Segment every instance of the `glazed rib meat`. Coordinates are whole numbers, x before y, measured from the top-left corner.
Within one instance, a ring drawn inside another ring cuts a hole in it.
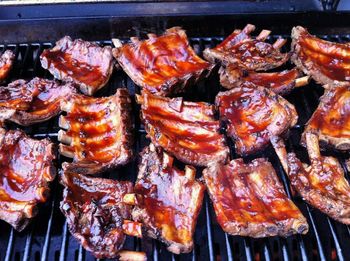
[[[303,137],[305,142],[305,132],[311,132],[317,135],[321,143],[328,145],[340,150],[350,150],[350,85],[343,85],[341,87],[326,89],[324,95],[322,96],[318,107],[307,124]]]
[[[35,78],[26,83],[24,80],[18,80],[10,84],[6,87],[0,87],[0,120],[8,120],[24,126],[45,121],[57,115],[60,111],[60,101],[76,92],[76,90],[72,84],[66,84],[62,85],[56,81],[39,78]]]
[[[131,38],[131,43],[123,45],[119,40],[114,40],[116,47],[113,51],[114,56],[120,65],[133,81],[144,89],[150,92],[165,96],[182,92],[191,85],[207,75],[214,66],[198,57],[190,45],[185,31],[178,27],[174,27],[166,30],[164,34],[158,37],[153,34],[148,34],[149,39],[142,41],[135,37]]]
[[[202,172],[212,201],[218,222],[224,231],[232,235],[248,236],[253,237],[282,236],[286,237],[298,233],[305,234],[308,230],[308,225],[306,219],[292,201],[287,196],[271,164],[266,159],[260,158],[246,164],[240,159],[232,160],[229,164],[225,165],[218,163],[212,164]]]
[[[350,224],[350,187],[348,182],[344,176],[344,172],[339,162],[334,157],[325,157],[320,154],[319,146],[317,136],[311,133],[306,133],[306,138],[307,148],[311,164],[310,166],[305,167],[293,153],[288,154],[288,162],[289,170],[288,175],[292,185],[295,189],[309,204],[323,212],[334,219],[345,224]]]
[[[138,177],[134,189],[136,193],[125,198],[123,201],[133,199],[130,204],[135,204],[132,214],[134,220],[142,223],[142,231],[146,233],[149,237],[157,239],[166,244],[168,250],[176,254],[192,252],[193,246],[193,235],[202,203],[205,189],[204,185],[195,179],[195,169],[190,166],[186,166],[184,172],[173,166],[173,158],[151,144],[150,146],[145,148],[141,154],[141,160]]]
[[[123,222],[131,218],[131,207],[121,201],[124,195],[133,191],[133,184],[128,181],[119,181],[107,179],[87,177],[74,172],[67,171],[67,163],[63,163],[63,171],[61,177],[61,182],[64,187],[63,198],[60,205],[60,209],[67,219],[68,227],[73,236],[82,244],[85,249],[91,252],[97,258],[117,258],[123,246],[126,237],[123,231]]]
[[[236,152],[241,155],[246,155],[258,152],[270,144],[270,140],[274,137],[278,137],[284,134],[293,126],[297,123],[298,116],[293,105],[283,98],[266,88],[249,83],[245,83],[228,91],[219,93],[216,98],[216,105],[218,106],[221,120],[227,123],[227,133],[235,142],[236,148]]]
[[[309,34],[307,30],[301,26],[293,27],[292,34],[292,55],[291,60],[296,66],[306,74],[311,76],[314,80],[323,85],[325,84],[329,84],[329,86],[338,85],[341,83],[348,83],[350,79],[349,61],[350,47],[348,43],[340,44],[342,43],[335,43],[323,40]]]
[[[248,71],[240,69],[236,66],[231,64],[225,67],[223,66],[219,69],[220,81],[221,85],[227,89],[231,89],[247,82],[270,89],[276,94],[285,95],[291,92],[294,88],[299,87],[306,85],[309,81],[309,76],[302,77],[302,74],[296,69],[286,70],[279,72],[273,72],[269,73],[263,72],[258,72]]]
[[[286,43],[286,39],[279,39],[273,44],[266,43],[265,41],[271,32],[267,30],[262,30],[260,34],[256,38],[252,38],[250,35],[255,29],[254,25],[249,24],[242,30],[236,30],[221,43],[212,49],[205,49],[203,54],[206,59],[214,63],[218,61],[226,65],[233,64],[243,69],[251,71],[264,71],[276,68],[284,64],[289,58],[289,53],[280,53],[280,48]]]
[[[93,95],[98,90],[106,85],[112,73],[114,65],[111,46],[101,47],[99,45],[79,39],[73,41],[70,37],[66,36],[57,42],[53,48],[44,50],[40,57],[42,67],[49,70],[54,77],[65,82],[72,82],[79,86],[81,92],[87,95]]]
[[[58,134],[58,139],[61,143],[59,146],[60,153],[68,157],[73,158],[73,163],[68,164],[67,169],[83,174],[95,174],[114,167],[128,163],[131,159],[133,154],[132,149],[133,140],[132,136],[133,128],[131,116],[131,100],[127,89],[122,88],[117,90],[116,94],[110,97],[94,98],[76,94],[65,100],[61,104],[61,109],[68,114],[65,116],[61,116],[59,120],[59,126],[68,131],[60,130]]]
[[[40,140],[30,139],[24,132],[17,130],[6,131],[0,127],[0,218],[13,226],[16,230],[21,231],[26,227],[32,218],[36,216],[38,203],[44,202],[47,200],[49,192],[49,183],[54,179],[56,172],[53,162],[55,155],[53,151],[53,145],[48,139]]]
[[[8,76],[13,66],[13,63],[15,58],[15,54],[10,50],[7,50],[1,55],[0,60],[0,83],[4,81]]]
[[[203,102],[190,102],[184,101],[182,97],[174,98],[168,98],[154,95],[144,91],[143,90],[142,95],[137,95],[137,101],[141,106],[141,117],[144,123],[146,131],[153,144],[164,149],[169,153],[185,163],[200,166],[205,166],[212,161],[226,161],[229,152],[228,148],[225,144],[224,136],[219,133],[220,126],[219,122],[214,119],[214,110],[213,106]]]

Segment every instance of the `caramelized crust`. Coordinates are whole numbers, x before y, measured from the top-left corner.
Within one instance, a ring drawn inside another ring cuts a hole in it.
[[[234,65],[229,65],[226,67],[222,66],[219,70],[220,80],[221,85],[227,89],[231,89],[247,82],[270,89],[276,94],[285,95],[289,93],[296,87],[304,86],[308,83],[309,79],[308,77],[302,77],[301,73],[296,69],[289,70],[285,70],[280,72],[265,73],[260,73],[242,70]]]
[[[319,105],[309,121],[303,135],[303,139],[305,143],[305,133],[310,132],[314,133],[319,137],[320,142],[340,150],[350,150],[350,85],[346,85],[336,88],[326,89],[324,95],[321,97]]]
[[[35,140],[28,137],[24,132],[17,130],[6,131],[0,127],[0,218],[13,226],[16,230],[21,231],[27,226],[30,221],[37,213],[37,204],[46,201],[49,193],[49,187],[48,183],[54,179],[56,172],[53,162],[55,158],[53,150],[53,145],[48,139],[40,140]]]
[[[132,135],[133,129],[131,117],[131,100],[127,89],[118,89],[115,95],[108,97],[98,98],[94,98],[81,95],[74,95],[61,103],[61,109],[67,112],[67,116],[61,116],[59,122],[60,127],[68,131],[59,130],[58,139],[61,143],[59,147],[59,152],[65,156],[73,158],[73,162],[67,166],[67,170],[83,174],[94,174],[99,173],[107,169],[128,163],[131,159],[133,154],[132,149],[133,140]]]
[[[255,30],[255,25],[248,24],[243,30],[236,30],[221,43],[212,49],[205,49],[203,53],[205,59],[214,63],[218,61],[226,65],[233,64],[243,69],[254,71],[266,71],[283,65],[289,58],[289,53],[281,53],[279,49],[287,42],[283,39],[279,39],[273,44],[271,44],[264,42],[271,32],[267,30],[263,30],[254,40],[249,34]]]
[[[204,102],[189,102],[185,101],[180,97],[172,99],[154,95],[144,91],[143,90],[142,95],[137,95],[137,101],[141,106],[141,117],[144,123],[146,131],[153,144],[164,149],[169,153],[185,163],[201,166],[205,166],[212,161],[226,161],[229,152],[228,148],[225,144],[225,140],[223,135],[219,133],[220,126],[219,122],[214,119],[214,107]]]
[[[163,96],[180,93],[203,77],[207,76],[214,66],[203,60],[195,54],[189,43],[185,31],[178,27],[174,27],[166,30],[162,36],[157,36],[153,34],[148,34],[149,39],[142,41],[135,37],[131,38],[131,43],[123,45],[118,40],[114,40],[117,48],[113,49],[113,54],[122,68],[136,84],[149,91]]]
[[[339,222],[349,225],[350,223],[350,187],[348,182],[344,176],[344,172],[338,161],[332,157],[324,157],[320,154],[317,136],[310,133],[306,133],[306,139],[311,165],[305,167],[293,153],[288,154],[289,177],[292,185],[298,192],[309,204],[318,209]]]
[[[44,50],[40,57],[42,67],[49,70],[52,75],[57,79],[67,82],[72,82],[78,85],[83,93],[87,95],[93,95],[98,90],[106,85],[112,73],[114,64],[111,47],[107,46],[103,48],[96,44],[78,39],[73,41],[68,35],[57,41],[55,46],[51,49]]]
[[[3,82],[8,76],[13,66],[15,55],[11,50],[7,50],[1,55],[0,60],[0,82]]]
[[[184,172],[172,166],[173,159],[165,153],[151,145],[145,148],[141,154],[141,165],[140,163],[138,178],[135,185],[135,190],[137,202],[136,206],[133,210],[132,215],[134,220],[142,223],[143,230],[149,236],[165,243],[170,251],[176,254],[192,252],[193,246],[193,236],[197,220],[201,207],[205,188],[203,184],[195,180],[195,169],[187,165]]]
[[[347,83],[350,79],[350,69],[349,71],[350,60],[349,56],[350,52],[350,47],[348,43],[343,44],[326,41],[318,38],[309,34],[307,30],[301,26],[293,27],[292,34],[292,43],[291,47],[293,53],[291,59],[296,66],[306,74],[311,76],[314,80],[323,85],[328,83],[328,86],[339,85],[339,83]]]
[[[1,91],[0,89],[0,100],[3,96],[3,100],[0,103],[0,119],[5,120],[5,119],[16,123],[25,126],[45,121],[57,115],[60,111],[60,101],[76,92],[76,90],[73,85],[69,84],[62,85],[55,81],[38,78],[34,78],[33,80],[26,82],[22,80],[17,80],[6,87]]]
[[[125,235],[123,231],[123,221],[131,218],[131,207],[122,202],[124,194],[132,192],[132,183],[127,181],[120,181],[98,178],[93,178],[81,175],[67,170],[68,163],[62,163],[63,171],[61,177],[61,183],[65,188],[63,194],[63,200],[61,201],[60,208],[62,212],[67,219],[69,229],[72,234],[82,245],[87,250],[91,252],[97,258],[116,258],[125,241]]]
[[[229,164],[225,165],[216,163],[211,165],[202,172],[212,201],[218,222],[225,232],[234,235],[257,237],[277,236],[277,235],[286,237],[298,233],[305,234],[308,230],[308,225],[306,220],[300,211],[287,196],[271,164],[266,159],[260,158],[246,164],[240,159],[232,160]]]
[[[298,116],[293,105],[283,98],[270,90],[250,83],[245,83],[228,91],[219,93],[216,98],[216,104],[219,108],[220,118],[227,123],[227,133],[235,142],[236,148],[236,152],[241,155],[246,155],[257,152],[270,144],[270,139],[284,134],[293,126],[297,123]]]

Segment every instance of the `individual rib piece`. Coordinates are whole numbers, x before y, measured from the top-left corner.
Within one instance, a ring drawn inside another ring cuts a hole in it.
[[[291,60],[296,66],[306,74],[311,76],[314,80],[323,85],[328,83],[328,86],[339,85],[339,83],[348,83],[350,80],[350,69],[349,71],[350,61],[349,57],[350,53],[350,47],[348,43],[343,44],[326,41],[309,34],[307,30],[301,26],[293,27],[292,34],[292,55]]]
[[[132,135],[133,129],[131,117],[131,100],[127,89],[122,88],[117,90],[116,94],[110,97],[96,98],[80,95],[74,95],[61,103],[61,109],[67,112],[67,116],[61,116],[59,120],[59,126],[67,131],[60,130],[58,134],[58,139],[61,143],[59,146],[59,152],[65,156],[73,158],[73,163],[68,164],[67,169],[83,174],[95,174],[114,167],[128,163],[132,157],[133,153],[132,148],[133,140]]]
[[[192,252],[193,246],[193,235],[202,203],[205,189],[204,185],[195,179],[195,168],[190,166],[186,166],[184,171],[180,170],[173,166],[173,158],[151,144],[150,146],[145,148],[141,154],[141,160],[138,177],[134,189],[136,194],[130,194],[125,197],[123,201],[135,205],[132,214],[133,220],[142,223],[142,231],[146,233],[149,237],[157,239],[166,244],[168,250],[176,254]]]
[[[4,81],[8,76],[13,66],[13,63],[15,58],[15,54],[10,50],[7,50],[1,55],[0,60],[0,83]]]
[[[273,137],[278,137],[284,134],[293,126],[297,123],[298,116],[293,105],[283,98],[270,90],[247,82],[239,86],[234,88],[229,91],[219,93],[216,98],[216,105],[218,106],[221,120],[227,122],[227,133],[235,142],[236,148],[236,152],[241,155],[246,155],[257,152],[265,148]]]
[[[240,85],[246,82],[252,83],[258,86],[262,86],[266,88],[270,89],[277,94],[285,95],[291,92],[294,88],[303,86],[309,83],[309,76],[302,77],[302,74],[296,69],[286,70],[279,72],[266,73],[266,72],[261,73],[250,71],[243,70],[236,66],[231,64],[225,67],[223,66],[219,69],[220,81],[221,85],[227,89],[231,89]]]
[[[326,89],[324,95],[322,96],[318,107],[307,124],[303,137],[305,143],[305,132],[311,132],[317,135],[321,143],[325,144],[340,150],[350,150],[350,84],[339,87]]]
[[[48,69],[53,76],[58,79],[67,82],[72,82],[78,85],[83,93],[87,95],[93,95],[98,90],[106,85],[112,73],[114,64],[111,47],[107,46],[103,48],[96,44],[78,39],[73,41],[69,36],[65,36],[57,42],[53,48],[44,50],[40,56],[41,64],[44,69]]]
[[[131,38],[132,43],[122,45],[120,41],[116,39],[113,40],[116,47],[113,51],[114,56],[123,69],[135,83],[150,92],[165,96],[182,92],[200,79],[207,76],[214,66],[203,60],[195,54],[189,43],[188,39],[184,30],[179,27],[174,27],[166,30],[162,36],[157,36],[153,34],[148,34],[149,39],[142,41],[135,37]]]
[[[138,104],[141,104],[141,117],[144,123],[148,136],[156,146],[164,148],[167,152],[185,163],[201,166],[205,166],[212,161],[226,161],[229,152],[228,148],[225,144],[225,140],[223,135],[219,133],[220,126],[219,122],[214,119],[214,107],[204,102],[189,102],[185,101],[180,97],[172,99],[154,95],[147,92],[143,91],[141,95],[136,96]]]
[[[254,39],[249,34],[255,30],[255,25],[248,24],[243,30],[236,30],[221,43],[214,48],[210,49],[208,48],[204,50],[203,54],[206,59],[214,63],[218,61],[224,64],[233,64],[243,69],[254,71],[266,71],[283,65],[289,58],[289,53],[280,53],[280,48],[286,43],[286,39],[279,39],[273,44],[271,44],[264,42],[271,32],[267,30],[262,30],[260,34]]]
[[[62,168],[61,183],[65,188],[63,192],[63,200],[61,201],[60,208],[67,220],[69,230],[72,234],[82,245],[87,250],[91,252],[97,258],[116,258],[122,255],[125,257],[126,252],[121,251],[126,237],[123,228],[124,221],[129,220],[131,216],[131,207],[121,201],[124,195],[133,191],[133,184],[128,181],[121,181],[99,178],[93,178],[81,175],[67,170],[68,163],[63,163]],[[127,251],[129,255],[129,260],[145,260],[145,255],[139,252]]]
[[[28,82],[22,80],[18,80],[10,84],[6,87],[0,87],[0,120],[8,120],[25,126],[45,121],[57,115],[60,111],[60,101],[76,92],[76,90],[73,85],[69,84],[62,85],[55,81],[39,78],[35,78]]]
[[[314,207],[317,208],[329,216],[338,221],[345,224],[350,224],[350,187],[348,182],[344,176],[344,172],[338,161],[334,158],[321,156],[317,136],[308,132],[306,135],[306,143],[311,165],[306,167],[299,160],[294,153],[288,154],[287,162],[289,167],[288,175],[292,185],[303,198],[307,202]]]
[[[53,143],[46,139],[42,140],[37,140],[29,138],[24,132],[17,130],[6,131],[0,127],[0,218],[13,226],[16,230],[21,231],[27,226],[30,221],[37,213],[37,204],[46,201],[49,193],[49,187],[48,183],[54,179],[56,172],[53,162],[55,155],[53,151]]]
[[[202,172],[212,201],[218,222],[225,232],[234,235],[248,236],[253,237],[282,236],[286,237],[298,233],[305,234],[308,230],[308,225],[306,220],[300,211],[287,196],[271,164],[266,159],[260,158],[246,164],[240,159],[232,160],[229,164],[225,165],[218,163],[212,164]]]

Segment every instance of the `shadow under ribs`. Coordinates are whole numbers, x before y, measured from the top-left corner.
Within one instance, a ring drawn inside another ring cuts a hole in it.
[[[237,29],[221,43],[214,48],[210,49],[208,48],[204,50],[203,54],[206,59],[214,63],[219,62],[225,65],[233,64],[239,67],[239,68],[251,71],[265,71],[279,67],[289,60],[289,53],[281,53],[280,48],[286,43],[286,39],[277,39],[273,45],[265,42],[271,31],[263,30],[261,32],[257,37],[253,38],[249,34],[255,30],[255,25],[248,24],[243,30]]]
[[[148,34],[149,39],[142,41],[135,37],[131,37],[131,43],[123,45],[118,39],[112,39],[116,47],[113,51],[114,56],[123,69],[136,84],[152,93],[165,96],[182,92],[191,85],[195,83],[200,79],[207,76],[210,73],[214,66],[198,57],[190,45],[184,30],[179,27],[174,27],[166,30],[164,34],[158,37],[153,34]]]
[[[82,245],[85,249],[91,252],[97,258],[115,258],[119,257],[120,260],[145,260],[145,254],[140,252],[128,251],[121,251],[126,237],[123,228],[124,221],[131,219],[131,207],[122,202],[124,195],[133,191],[133,184],[128,181],[119,181],[107,179],[87,177],[67,170],[68,163],[63,163],[62,167],[61,184],[65,187],[63,193],[63,199],[60,204],[60,208],[62,212],[67,219],[69,229],[72,234]]]
[[[306,140],[307,148],[311,164],[310,166],[301,163],[294,153],[290,153],[286,158],[289,169],[287,172],[292,185],[303,198],[307,202],[314,207],[317,208],[332,218],[344,224],[350,224],[350,186],[344,175],[343,169],[335,157],[325,157],[320,154],[319,144],[317,136],[315,134],[307,132],[306,135]]]
[[[193,102],[183,101],[183,97],[173,98],[168,98],[154,95],[147,92],[143,91],[141,95],[136,96],[138,104],[141,104],[141,117],[144,123],[147,135],[157,147],[161,147],[170,154],[174,156],[185,163],[200,166],[205,166],[212,161],[221,161],[225,162],[229,153],[228,147],[226,146],[224,136],[219,133],[220,123],[214,119],[214,106],[203,102]]]
[[[311,132],[317,135],[322,145],[328,145],[339,150],[350,150],[350,84],[335,88],[326,88],[324,95],[320,98],[320,102],[318,107],[307,124],[307,125],[302,137],[304,144],[305,142],[305,136],[307,132]]]
[[[242,159],[232,160],[229,164],[225,165],[218,163],[212,164],[203,171],[203,176],[207,186],[214,208],[218,222],[224,231],[232,235],[248,236],[257,238],[271,236],[281,236],[286,237],[297,233],[306,234],[308,230],[308,225],[306,219],[292,201],[287,196],[270,162],[262,158],[258,158],[249,163],[245,164]]]
[[[70,97],[76,90],[72,84],[66,84],[62,85],[56,81],[39,78],[36,77],[30,81],[18,80],[9,84],[7,87],[0,87],[0,120],[2,121],[6,120],[14,122],[20,125],[26,126],[48,120],[57,115],[60,111],[60,103],[62,99]]]
[[[249,83],[245,83],[240,86],[225,92],[220,92],[216,98],[216,105],[218,106],[221,120],[227,122],[227,134],[235,141],[236,151],[239,155],[246,155],[258,152],[268,146],[271,140],[274,146],[274,139],[283,135],[293,126],[297,123],[298,116],[294,106],[285,99],[266,88]]]
[[[15,55],[11,50],[7,50],[1,55],[0,60],[0,83],[4,81],[8,76],[13,66],[13,64],[15,59]]]
[[[124,198],[124,202],[135,205],[132,214],[133,220],[142,223],[142,231],[152,238],[158,239],[167,245],[167,249],[175,254],[188,253],[193,250],[193,236],[198,217],[202,204],[204,194],[205,186],[195,179],[196,168],[189,166],[185,166],[185,171],[180,170],[173,166],[173,158],[152,144],[145,148],[141,154],[141,161],[137,180],[134,189],[136,194],[131,194]]]
[[[350,53],[350,47],[348,43],[343,44],[326,41],[309,34],[307,30],[300,26],[292,28],[292,55],[291,60],[296,66],[306,74],[311,76],[314,80],[323,85],[328,84],[329,87],[336,85],[347,83],[350,81],[350,69],[349,71],[350,61],[349,57]]]
[[[56,170],[53,163],[55,156],[53,149],[54,144],[47,139],[41,140],[30,139],[23,131],[15,130],[6,131],[0,127],[0,218],[13,226],[16,230],[21,231],[27,226],[30,221],[37,213],[37,204],[47,200],[49,192],[49,184],[54,178],[56,174]]]
[[[58,139],[61,143],[59,146],[59,152],[65,156],[73,158],[73,162],[67,166],[67,170],[71,170],[83,174],[94,174],[99,173],[107,169],[128,163],[131,159],[133,155],[132,147],[133,141],[133,128],[131,116],[131,100],[127,89],[122,88],[117,90],[115,95],[108,97],[96,98],[80,95],[74,95],[61,103],[61,109],[67,112],[67,116],[61,116],[59,120],[59,126],[68,131],[60,130],[58,133]]]
[[[78,85],[81,91],[82,92],[87,95],[93,95],[98,90],[106,85],[113,71],[114,63],[112,52],[112,48],[108,46],[102,47],[96,44],[78,39],[73,41],[68,35],[57,41],[53,48],[44,50],[40,57],[42,67],[49,70],[54,77],[65,82],[72,82]]]

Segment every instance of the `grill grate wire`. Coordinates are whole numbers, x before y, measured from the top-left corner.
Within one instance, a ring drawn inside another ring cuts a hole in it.
[[[195,246],[192,253],[178,256],[168,252],[164,245],[154,240],[148,239],[139,239],[128,237],[123,248],[147,252],[149,259],[157,260],[266,260],[350,260],[350,228],[334,221],[308,205],[292,193],[288,179],[281,166],[273,150],[269,148],[253,157],[266,157],[270,160],[281,180],[288,195],[302,211],[308,220],[310,227],[310,232],[306,236],[296,235],[285,239],[276,237],[261,239],[254,239],[228,235],[222,231],[215,219],[215,214],[211,205],[208,195],[205,196],[202,209],[199,217],[195,235]],[[51,199],[40,207],[39,212],[27,229],[20,233],[17,232],[4,222],[0,220],[0,260],[8,261],[13,260],[61,260],[95,260],[91,254],[85,251],[69,233],[67,224],[58,207],[62,196],[62,187],[56,178],[51,187]],[[318,104],[318,99],[323,92],[321,88],[312,82],[309,86],[295,90],[286,98],[296,106],[299,116],[299,122],[291,131],[291,136],[286,142],[289,151],[294,151],[303,161],[307,160],[306,150],[299,145],[299,140],[305,124]],[[30,79],[37,76],[51,79],[51,75],[40,66],[39,56],[43,49],[52,47],[54,43],[25,43],[17,44],[0,45],[0,50],[11,49],[16,53],[16,62],[10,76],[10,81],[21,78]],[[106,96],[115,93],[116,88],[126,86],[131,94],[139,93],[139,89],[123,71],[115,71],[108,85],[99,92],[97,96]],[[217,76],[214,75],[204,83],[198,84],[188,96],[193,99],[213,102],[216,94],[220,89]],[[23,128],[32,137],[40,139],[47,137],[56,142],[59,128],[57,124],[57,117],[46,122]],[[135,140],[134,149],[136,153],[140,152],[149,142],[139,117],[139,107],[133,100],[133,105],[135,128]],[[104,178],[136,180],[137,172],[137,159],[130,164],[115,170],[103,174]],[[214,46],[224,39],[220,37],[191,38],[192,44],[197,52],[201,53],[205,47]],[[345,159],[349,157],[349,153],[329,152],[324,153],[336,156],[340,161],[349,180],[349,172],[345,164]],[[350,41],[350,35],[334,35],[330,36],[320,36],[324,39],[339,42]],[[68,159],[58,156],[57,165],[60,171],[61,162]],[[236,158],[232,142],[228,140],[230,146],[232,158]],[[104,45],[110,45],[111,41],[99,41]],[[9,128],[16,128],[16,124],[10,124]],[[279,36],[269,37],[271,41]]]

